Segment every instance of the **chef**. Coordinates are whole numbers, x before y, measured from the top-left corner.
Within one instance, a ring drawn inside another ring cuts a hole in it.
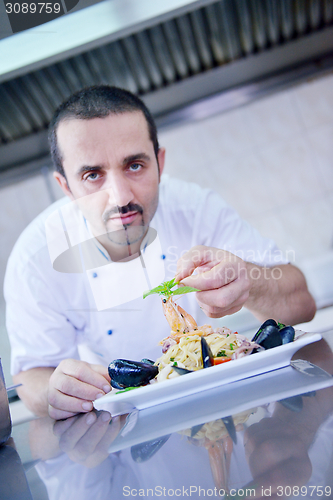
[[[199,325],[208,321],[206,317],[219,318],[247,307],[260,321],[272,317],[289,324],[311,320],[315,312],[315,304],[307,289],[304,277],[296,267],[284,260],[274,242],[263,238],[214,192],[164,176],[165,149],[159,147],[155,125],[150,113],[140,99],[127,91],[107,86],[93,86],[74,94],[57,109],[51,122],[49,134],[51,153],[56,168],[54,176],[66,196],[37,217],[20,236],[9,259],[5,280],[5,296],[7,304],[7,327],[12,349],[12,372],[15,383],[23,383],[18,391],[21,398],[34,413],[60,419],[91,410],[95,399],[111,390],[106,366],[114,358],[140,359],[144,357],[156,358],[161,353],[157,343],[170,333],[157,296],[142,299],[142,292],[176,275],[181,284],[193,286],[201,291],[182,298],[182,307],[195,317]]]

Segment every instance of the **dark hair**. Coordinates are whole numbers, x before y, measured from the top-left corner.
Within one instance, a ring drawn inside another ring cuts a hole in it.
[[[129,112],[141,111],[144,115],[146,119],[150,138],[153,144],[155,154],[157,159],[159,147],[155,122],[150,112],[143,102],[135,95],[123,89],[118,88],[105,85],[98,85],[85,88],[73,94],[57,108],[50,123],[48,136],[51,155],[56,170],[66,178],[57,141],[57,127],[61,121],[70,118],[82,119],[103,118],[111,114],[119,114]]]

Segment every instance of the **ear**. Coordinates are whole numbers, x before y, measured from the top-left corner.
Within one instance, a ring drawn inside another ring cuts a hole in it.
[[[159,167],[159,171],[160,177],[162,174],[164,169],[165,161],[165,152],[166,152],[165,148],[160,148],[157,155]]]
[[[71,200],[75,200],[74,199],[73,195],[69,187],[66,179],[63,175],[56,171],[53,174],[54,179],[55,179],[66,196],[68,196]]]

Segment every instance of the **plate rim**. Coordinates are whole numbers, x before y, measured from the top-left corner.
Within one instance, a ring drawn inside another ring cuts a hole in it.
[[[193,386],[197,380],[201,382],[194,392],[197,393],[201,392],[213,384],[217,386],[222,385],[272,371],[281,367],[290,365],[290,361],[293,355],[301,348],[311,343],[321,340],[322,336],[320,333],[304,332],[293,342],[275,347],[275,348],[256,353],[256,356],[260,356],[265,358],[264,365],[272,358],[279,359],[283,354],[286,354],[285,360],[282,359],[278,364],[275,363],[271,369],[263,368],[258,370],[254,367],[248,373],[244,372],[244,368],[248,365],[253,366],[255,358],[259,361],[260,358],[248,356],[232,361],[237,361],[237,365],[229,363],[217,365],[203,370],[198,370],[190,374],[191,378],[190,380],[186,377],[176,377],[171,380],[165,380],[161,382],[157,382],[129,391],[118,394],[119,389],[113,389],[109,393],[93,402],[95,409],[103,409],[103,406],[107,404],[121,405],[126,403],[130,404],[135,408],[142,409],[161,404],[161,399],[163,399],[163,392],[170,393],[174,389],[175,393],[166,397],[165,402],[174,399],[178,399],[182,396],[181,391],[186,394],[186,386]],[[236,367],[240,367],[240,376],[232,375],[224,381],[220,380],[219,382],[213,381],[222,373],[227,374],[235,371]],[[143,400],[142,404],[137,405],[137,398]],[[160,396],[156,398],[156,393]],[[209,382],[212,378],[213,382]],[[148,405],[147,399],[150,401]]]

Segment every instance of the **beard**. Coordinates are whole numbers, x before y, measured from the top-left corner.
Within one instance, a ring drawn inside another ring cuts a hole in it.
[[[144,221],[142,216],[140,225],[132,226],[129,224],[124,224],[123,229],[113,230],[109,229],[106,223],[106,235],[109,241],[114,244],[122,246],[128,246],[136,243],[142,240],[147,230],[148,226],[145,226]]]
[[[109,210],[103,214],[103,220],[105,227],[105,232],[108,239],[111,243],[122,246],[135,244],[143,238],[149,225],[146,225],[144,220],[143,209],[140,205],[129,203],[127,206],[114,208]],[[122,228],[118,229],[112,229],[112,221],[111,217],[115,214],[119,215],[120,214],[124,215],[129,212],[137,212],[139,221],[136,222],[136,226],[131,223],[127,224],[123,224]]]

